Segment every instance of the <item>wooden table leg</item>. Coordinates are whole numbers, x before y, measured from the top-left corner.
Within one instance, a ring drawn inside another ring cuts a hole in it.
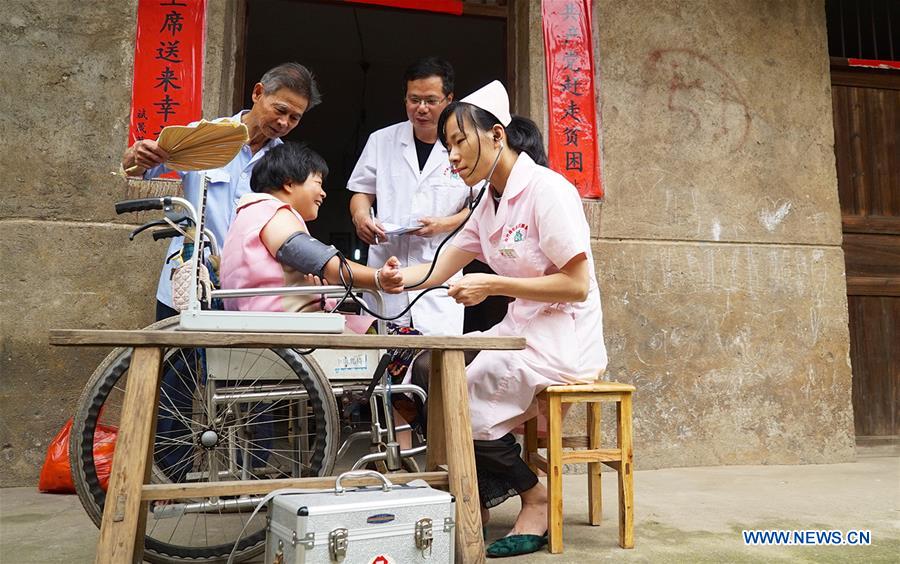
[[[436,471],[439,466],[447,463],[446,443],[444,431],[445,427],[443,389],[442,391],[443,372],[442,351],[432,351],[427,402],[427,428],[428,432],[426,454],[426,471]]]
[[[634,548],[633,525],[633,505],[634,501],[633,480],[633,449],[632,426],[632,408],[631,393],[625,393],[617,405],[617,442],[622,454],[622,460],[618,472],[619,508],[619,543],[622,548]]]
[[[548,551],[555,555],[563,552],[563,475],[562,424],[563,418],[561,398],[559,394],[550,394],[548,401],[547,473],[548,519]]]
[[[432,364],[438,364],[445,407],[443,411],[450,489],[456,500],[456,560],[467,564],[485,562],[485,552],[477,481],[465,371],[464,351],[432,351]]]
[[[159,392],[162,350],[154,347],[139,347],[134,349],[131,360],[112,468],[102,521],[95,562],[99,564],[119,564],[127,562],[142,563],[147,502],[141,502],[142,485],[147,481],[152,464],[152,452]]]
[[[589,462],[588,467],[588,506],[589,524],[594,525],[600,525],[602,518],[602,488],[601,484],[602,462]],[[589,439],[588,449],[596,450],[601,448],[601,401],[586,403],[587,413],[587,435]]]

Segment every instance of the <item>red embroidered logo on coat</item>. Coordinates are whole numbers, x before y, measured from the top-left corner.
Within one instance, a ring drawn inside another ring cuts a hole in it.
[[[504,234],[503,241],[505,243],[509,243],[511,238],[514,244],[523,241],[527,237],[528,225],[524,223],[519,223],[507,229],[506,233]]]

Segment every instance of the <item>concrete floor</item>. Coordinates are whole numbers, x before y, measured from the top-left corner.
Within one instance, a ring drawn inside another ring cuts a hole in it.
[[[853,463],[828,465],[703,467],[641,471],[635,472],[635,549],[626,551],[617,546],[616,473],[609,472],[604,475],[604,523],[597,528],[586,525],[586,477],[577,475],[565,476],[565,552],[559,556],[542,552],[517,559],[528,562],[577,563],[606,561],[653,562],[900,562],[900,455],[894,450],[869,451]],[[63,562],[73,564],[92,561],[98,532],[83,512],[77,497],[40,494],[33,488],[0,489],[0,560],[3,564]],[[871,546],[744,546],[741,529],[786,529],[871,530]],[[494,510],[488,533],[489,541],[503,535],[511,524],[519,507],[517,501],[510,501]]]

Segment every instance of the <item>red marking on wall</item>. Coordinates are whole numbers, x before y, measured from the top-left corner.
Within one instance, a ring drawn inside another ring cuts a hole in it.
[[[737,82],[720,64],[705,55],[689,49],[661,49],[650,52],[644,67],[652,76],[652,82],[664,84],[667,90],[667,109],[672,112],[689,115],[693,130],[686,132],[694,136],[711,135],[710,143],[723,144],[732,152],[741,148],[746,142],[752,120],[748,103],[741,92]]]

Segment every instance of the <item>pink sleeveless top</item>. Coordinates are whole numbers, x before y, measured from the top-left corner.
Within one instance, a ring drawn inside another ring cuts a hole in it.
[[[269,194],[261,193],[253,193],[243,196],[238,203],[235,218],[227,234],[221,255],[220,280],[223,289],[260,288],[305,285],[303,275],[290,267],[279,263],[269,252],[260,238],[260,232],[280,209],[288,209],[305,226],[302,218],[290,205]],[[227,310],[292,312],[307,311],[320,311],[322,307],[320,296],[257,296],[223,300]]]
[[[286,265],[279,263],[269,252],[260,238],[260,232],[281,208],[288,209],[306,227],[305,220],[288,204],[267,193],[252,193],[244,196],[238,202],[235,218],[228,232],[221,252],[220,281],[223,289],[263,288],[307,285],[303,274]],[[227,310],[290,312],[309,312],[322,311],[323,307],[332,308],[337,301],[333,299],[324,300],[319,294],[298,296],[257,296],[223,300]],[[357,333],[365,333],[373,321],[372,317],[364,315],[346,315],[347,329]]]

